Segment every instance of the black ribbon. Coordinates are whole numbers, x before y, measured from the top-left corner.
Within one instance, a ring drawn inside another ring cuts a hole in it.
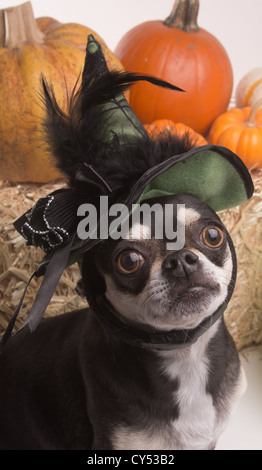
[[[19,331],[28,325],[31,332],[33,332],[42,318],[56,288],[62,274],[68,262],[69,256],[78,237],[76,233],[78,217],[77,216],[77,209],[82,200],[92,200],[99,194],[111,194],[111,188],[98,172],[90,165],[83,163],[80,167],[76,175],[75,188],[67,188],[55,191],[47,196],[39,199],[32,208],[15,221],[14,226],[24,237],[29,245],[39,246],[49,254],[42,261],[27,283],[20,301],[10,321],[0,344],[0,351],[11,336],[16,321],[29,285],[33,277],[37,277],[45,275],[28,316]],[[82,245],[79,239],[78,244]]]
[[[13,316],[10,321],[0,344],[0,352],[8,340],[11,336],[16,320],[20,310],[29,285],[34,276],[38,277],[44,273],[44,277],[31,309],[27,318],[17,333],[20,331],[28,324],[31,332],[33,332],[36,328],[43,316],[48,304],[50,301],[56,288],[67,262],[74,240],[74,236],[66,245],[59,247],[50,259],[45,267],[45,263],[40,263],[38,269],[33,273],[26,286],[21,299]]]
[[[16,320],[20,310],[25,296],[29,285],[31,281],[36,274],[36,270],[32,275],[27,283],[22,296],[18,305],[12,317],[2,338],[0,345],[0,352],[10,337],[12,333]]]
[[[28,324],[31,332],[33,332],[39,323],[45,311],[47,306],[50,301],[59,281],[64,270],[74,241],[74,237],[72,237],[69,243],[64,246],[59,248],[54,254],[51,258],[46,268],[43,280],[34,302],[27,319],[23,325],[22,328]]]

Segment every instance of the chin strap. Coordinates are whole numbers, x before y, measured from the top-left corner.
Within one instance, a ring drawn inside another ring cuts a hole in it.
[[[108,329],[119,340],[134,346],[150,350],[169,350],[180,349],[188,347],[197,341],[199,337],[203,334],[220,318],[227,307],[228,301],[223,302],[219,308],[210,316],[202,321],[198,326],[192,329],[175,329],[165,332],[153,328],[149,326],[141,326],[130,323],[125,323],[121,320],[113,307],[104,296],[100,296],[95,302],[89,303],[96,316],[104,328]]]

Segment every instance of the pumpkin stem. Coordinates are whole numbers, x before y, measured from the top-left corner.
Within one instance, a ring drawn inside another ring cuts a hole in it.
[[[251,127],[256,125],[255,120],[256,115],[258,110],[261,108],[262,108],[262,98],[261,98],[255,102],[252,107],[249,115],[248,120],[246,124]]]
[[[174,4],[173,8],[170,14],[163,23],[169,27],[177,28],[187,32],[196,31],[200,31],[197,23],[197,19],[199,7],[199,0],[176,0]]]
[[[26,42],[42,44],[44,35],[38,28],[34,16],[31,2],[26,2],[24,4],[0,10],[0,47],[12,48],[19,48],[23,42]]]

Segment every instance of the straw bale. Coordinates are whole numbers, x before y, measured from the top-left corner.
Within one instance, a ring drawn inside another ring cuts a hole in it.
[[[252,174],[255,185],[255,193],[252,199],[243,205],[219,214],[232,236],[236,249],[238,260],[238,277],[235,291],[225,315],[226,323],[239,349],[252,344],[262,342],[262,226],[262,170],[254,170]],[[0,182],[0,329],[0,335],[4,331],[21,297],[27,281],[44,255],[41,249],[26,246],[23,238],[14,230],[13,221],[31,207],[41,197],[64,186],[64,183],[56,182],[43,185],[35,184],[16,184]],[[77,265],[73,265],[64,272],[52,299],[46,311],[45,316],[50,316],[86,306],[86,301],[80,298],[75,291],[75,286],[80,275]],[[32,279],[23,303],[15,329],[21,326],[29,311],[42,279]]]
[[[251,171],[255,189],[253,197],[243,205],[223,212],[219,214],[231,235],[236,249],[238,265],[238,273],[235,291],[229,305],[225,315],[225,319],[228,327],[239,349],[249,345],[262,343],[262,238],[262,169]]]

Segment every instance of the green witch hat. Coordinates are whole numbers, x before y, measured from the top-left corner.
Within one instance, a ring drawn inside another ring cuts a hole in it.
[[[99,198],[103,195],[108,196],[108,209],[113,204],[120,202],[125,204],[131,209],[132,205],[152,198],[166,195],[189,194],[206,203],[216,211],[229,208],[241,204],[251,197],[254,189],[250,174],[241,159],[227,148],[211,145],[196,148],[186,135],[182,140],[173,135],[162,134],[157,140],[150,138],[142,124],[132,110],[123,94],[128,87],[140,80],[146,80],[153,85],[169,88],[178,91],[184,91],[173,85],[153,77],[116,71],[109,72],[101,47],[91,34],[88,38],[85,62],[80,86],[74,89],[68,101],[68,111],[63,111],[58,104],[52,86],[43,79],[43,98],[46,108],[46,119],[44,125],[47,142],[60,170],[68,177],[69,183],[67,188],[56,191],[37,201],[35,205],[14,223],[15,227],[24,237],[29,245],[39,246],[48,254],[33,275],[37,276],[44,275],[42,284],[25,324],[29,324],[30,329],[34,330],[41,318],[65,267],[94,247],[100,240],[89,239],[83,240],[78,237],[77,228],[80,219],[77,213],[78,207],[85,202],[94,204],[99,212]],[[23,298],[20,303],[4,337],[3,344],[10,335]]]

